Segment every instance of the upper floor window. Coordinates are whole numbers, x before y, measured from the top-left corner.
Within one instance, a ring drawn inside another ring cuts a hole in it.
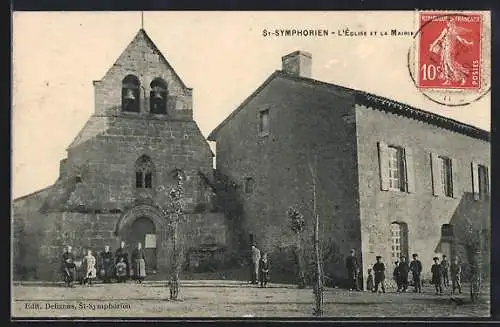
[[[381,185],[381,189],[385,191],[392,190],[413,193],[415,186],[414,180],[413,161],[413,157],[411,148],[405,148],[398,146],[389,146],[383,142],[378,142]]]
[[[264,109],[259,112],[259,135],[264,136],[269,134],[269,109]]]
[[[122,110],[128,112],[140,112],[140,84],[139,80],[136,76],[132,75],[127,75],[122,82]]]
[[[490,195],[490,174],[489,169],[486,165],[478,163],[474,161],[472,164],[472,171],[473,193],[475,199],[483,199]]]
[[[153,167],[151,159],[147,156],[144,155],[139,158],[136,163],[136,188],[152,188],[152,181]]]
[[[489,183],[488,168],[484,165],[478,165],[478,171],[479,191],[479,196],[482,197],[489,194]]]
[[[388,164],[389,170],[389,188],[393,190],[398,190],[405,191],[404,184],[404,162],[403,149],[399,147],[392,146],[388,147],[389,160]]]
[[[450,158],[440,156],[439,158],[440,164],[440,171],[442,187],[443,194],[448,197],[452,197],[453,195],[452,173],[452,163]]]
[[[167,114],[167,84],[163,79],[159,78],[155,78],[150,85],[151,89],[150,94],[150,112],[154,114]]]
[[[454,197],[454,171],[453,173],[454,165],[454,160],[451,158],[433,153],[430,154],[431,161],[432,183],[433,193],[435,196],[439,196]]]

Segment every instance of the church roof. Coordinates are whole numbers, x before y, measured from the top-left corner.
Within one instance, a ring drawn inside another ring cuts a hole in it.
[[[119,56],[117,60],[114,65],[116,64],[119,59],[124,56],[127,52],[131,52],[135,44],[137,44],[139,40],[143,39],[146,43],[148,47],[154,51],[159,57],[162,62],[170,68],[173,73],[175,77],[185,89],[192,90],[192,88],[187,87],[177,73],[172,67],[163,54],[142,27],[137,33],[133,39],[122,52]],[[105,76],[111,71],[112,67],[111,66],[104,75]]]
[[[273,80],[279,77],[291,81],[295,81],[321,88],[326,88],[338,90],[342,90],[354,95],[356,103],[365,105],[380,110],[397,114],[409,118],[421,121],[446,129],[472,137],[490,142],[490,132],[443,116],[413,107],[403,103],[370,93],[316,80],[314,79],[296,76],[292,76],[281,70],[277,70],[266,79],[262,85],[247,98],[222,122],[210,133],[207,140],[215,141],[217,134],[220,130],[225,125],[242,110],[243,110],[250,101]]]

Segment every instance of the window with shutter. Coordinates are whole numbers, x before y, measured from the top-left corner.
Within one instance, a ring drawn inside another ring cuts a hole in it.
[[[379,160],[380,182],[381,186],[381,190],[385,191],[389,190],[389,178],[388,147],[384,142],[379,142],[378,145]]]
[[[438,155],[434,153],[430,153],[431,163],[432,179],[433,195],[436,196],[442,196],[443,194],[443,188],[441,172],[441,162]]]
[[[404,149],[405,157],[406,179],[406,191],[409,193],[414,193],[415,191],[415,176],[413,158],[413,153],[412,149],[408,147]]]
[[[478,167],[478,163],[474,161],[471,164],[471,169],[472,187],[472,191],[474,198],[474,199],[478,200],[479,198],[479,184]]]

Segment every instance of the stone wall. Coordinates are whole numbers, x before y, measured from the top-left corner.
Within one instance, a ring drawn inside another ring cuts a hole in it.
[[[253,234],[258,245],[264,252],[269,252],[274,273],[283,270],[282,279],[295,279],[295,261],[292,251],[296,239],[290,229],[286,210],[295,204],[306,217],[306,229],[304,236],[307,260],[312,260],[312,239],[314,223],[312,178],[308,162],[314,163],[314,153],[317,153],[317,207],[320,220],[320,228],[326,273],[338,282],[344,276],[344,260],[351,247],[360,247],[359,220],[357,197],[356,139],[352,96],[340,90],[333,90],[283,78],[278,77],[273,80],[224,126],[217,133],[217,169],[236,183],[243,206],[245,238],[242,245],[242,251],[248,250],[249,234]],[[259,111],[269,109],[270,132],[268,136],[259,136]],[[254,178],[253,192],[245,192],[245,178]]]
[[[488,229],[490,216],[489,211],[490,200],[474,201],[469,195],[472,191],[471,162],[475,160],[490,166],[490,143],[450,131],[425,123],[382,111],[364,107],[357,107],[356,112],[357,137],[360,195],[363,266],[364,274],[375,261],[375,255],[382,255],[387,266],[393,268],[391,261],[391,238],[390,223],[395,222],[405,222],[408,227],[409,254],[418,253],[424,266],[424,277],[429,278],[433,257],[437,255],[441,256],[441,225],[446,224],[453,224],[457,233],[463,228],[465,215],[472,221],[483,222],[484,228]],[[411,148],[414,174],[414,189],[411,193],[395,191],[381,191],[378,142]],[[453,197],[437,196],[433,195],[432,174],[430,153],[436,153],[453,159]],[[467,212],[458,208],[468,208]],[[467,260],[462,255],[460,260]]]

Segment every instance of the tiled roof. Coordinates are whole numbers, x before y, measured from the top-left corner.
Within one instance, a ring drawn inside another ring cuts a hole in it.
[[[449,130],[486,141],[490,142],[490,132],[481,129],[449,118],[404,104],[400,102],[362,91],[349,88],[304,77],[292,76],[283,71],[276,71],[255,91],[219,125],[208,136],[208,140],[215,141],[217,132],[236,115],[240,111],[264,88],[273,80],[277,77],[309,84],[318,87],[322,87],[331,88],[337,90],[343,90],[349,93],[354,94],[356,103],[365,105],[380,110],[400,115],[409,118],[421,121]]]

